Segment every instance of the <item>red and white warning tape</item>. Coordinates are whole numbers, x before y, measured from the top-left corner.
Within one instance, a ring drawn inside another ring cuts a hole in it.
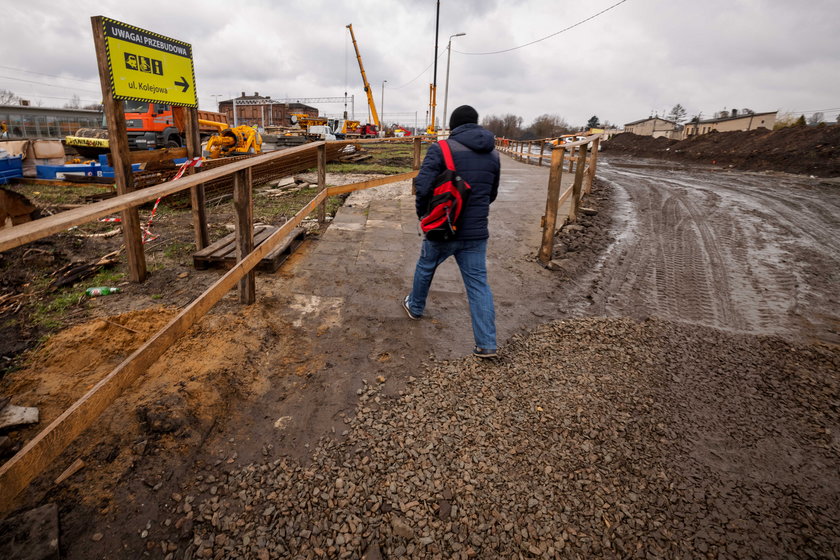
[[[157,239],[160,235],[153,235],[151,231],[151,227],[158,207],[163,197],[159,197],[156,201],[154,205],[149,218],[145,226],[141,226],[143,233],[142,241],[144,244]],[[195,157],[184,162],[179,169],[172,181],[176,180],[182,177],[186,170],[192,167],[200,167],[203,161],[201,157]],[[110,218],[101,218],[99,222],[121,222],[121,218],[115,217]]]

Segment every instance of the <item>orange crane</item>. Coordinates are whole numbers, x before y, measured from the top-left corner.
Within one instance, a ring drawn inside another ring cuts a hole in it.
[[[366,92],[373,122],[378,130],[380,127],[380,121],[375,106],[374,99],[369,82],[368,82],[357,43],[355,37],[351,23],[346,26],[350,30],[350,34],[352,39],[357,58],[359,65],[364,86],[364,91]]]

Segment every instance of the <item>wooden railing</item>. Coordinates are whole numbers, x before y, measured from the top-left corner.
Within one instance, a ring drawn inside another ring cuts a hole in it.
[[[570,208],[563,221],[573,222],[577,219],[582,195],[590,193],[597,166],[597,159],[601,135],[593,135],[579,141],[565,144],[555,143],[556,139],[521,141],[502,139],[496,139],[497,149],[520,161],[541,166],[546,152],[550,154],[550,166],[545,213],[542,220],[542,240],[538,255],[540,262],[546,265],[550,262],[553,251],[554,236],[557,225],[559,208],[570,198]],[[574,181],[566,190],[561,193],[562,176],[566,161],[568,164],[568,173],[574,173]],[[532,148],[539,147],[538,153]]]
[[[281,243],[310,213],[317,210],[320,221],[325,219],[325,206],[327,197],[414,178],[420,165],[421,137],[313,143],[262,155],[92,204],[67,211],[0,231],[0,251],[8,250],[125,209],[132,209],[163,196],[195,187],[211,180],[233,175],[234,187],[234,204],[237,216],[236,229],[237,264],[127,358],[29,442],[14,456],[0,467],[0,512],[7,512],[13,507],[15,498],[31,481],[54,461],[70,443],[92,424],[113,401],[144,372],[182,335],[217,303],[232,288],[238,284],[241,303],[251,304],[256,300],[254,270],[262,259]],[[319,193],[297,213],[255,249],[253,239],[252,170],[257,166],[270,162],[299,157],[303,154],[314,155],[318,171]],[[382,141],[414,142],[413,171],[343,186],[327,187],[325,182],[327,149],[337,145],[383,142]]]

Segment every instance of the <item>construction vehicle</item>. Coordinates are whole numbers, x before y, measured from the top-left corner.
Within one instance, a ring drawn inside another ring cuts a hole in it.
[[[377,137],[381,126],[378,114],[376,110],[373,94],[364,69],[362,60],[356,39],[353,31],[352,24],[348,24],[346,27],[349,29],[356,54],[363,82],[364,88],[367,98],[373,124],[369,124],[361,125],[359,129],[359,135],[364,138],[369,137]]]
[[[262,137],[255,127],[243,125],[232,128],[226,123],[199,119],[199,126],[215,128],[216,132],[202,146],[202,156],[210,159],[247,154],[256,154],[261,152],[262,142]]]
[[[303,113],[291,113],[290,118],[292,124],[296,124],[306,131],[309,126],[320,126],[328,124],[328,119],[324,117],[314,116]]]
[[[170,147],[181,147],[185,145],[185,135],[176,125],[172,107],[168,105],[135,101],[125,101],[125,116],[129,150],[143,150]],[[107,153],[109,149],[108,132],[103,121],[103,127],[99,129],[81,128],[72,136],[65,137],[65,145],[71,146],[84,157],[95,157],[102,153]],[[207,111],[198,111],[199,122],[223,122],[227,128],[227,116],[222,113]],[[217,132],[217,128],[199,124],[199,131],[202,141]]]

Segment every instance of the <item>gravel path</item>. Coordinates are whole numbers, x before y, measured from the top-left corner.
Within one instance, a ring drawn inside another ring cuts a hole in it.
[[[172,497],[172,514],[161,529],[170,539],[158,543],[167,558],[647,558],[833,558],[840,555],[840,408],[840,350],[826,346],[794,346],[778,338],[743,335],[656,320],[582,319],[550,323],[529,334],[515,337],[498,363],[486,364],[470,358],[436,364],[422,377],[412,378],[399,397],[384,397],[379,380],[368,378],[344,438],[323,440],[305,464],[282,458],[221,471],[213,465],[190,486],[198,494]]]

